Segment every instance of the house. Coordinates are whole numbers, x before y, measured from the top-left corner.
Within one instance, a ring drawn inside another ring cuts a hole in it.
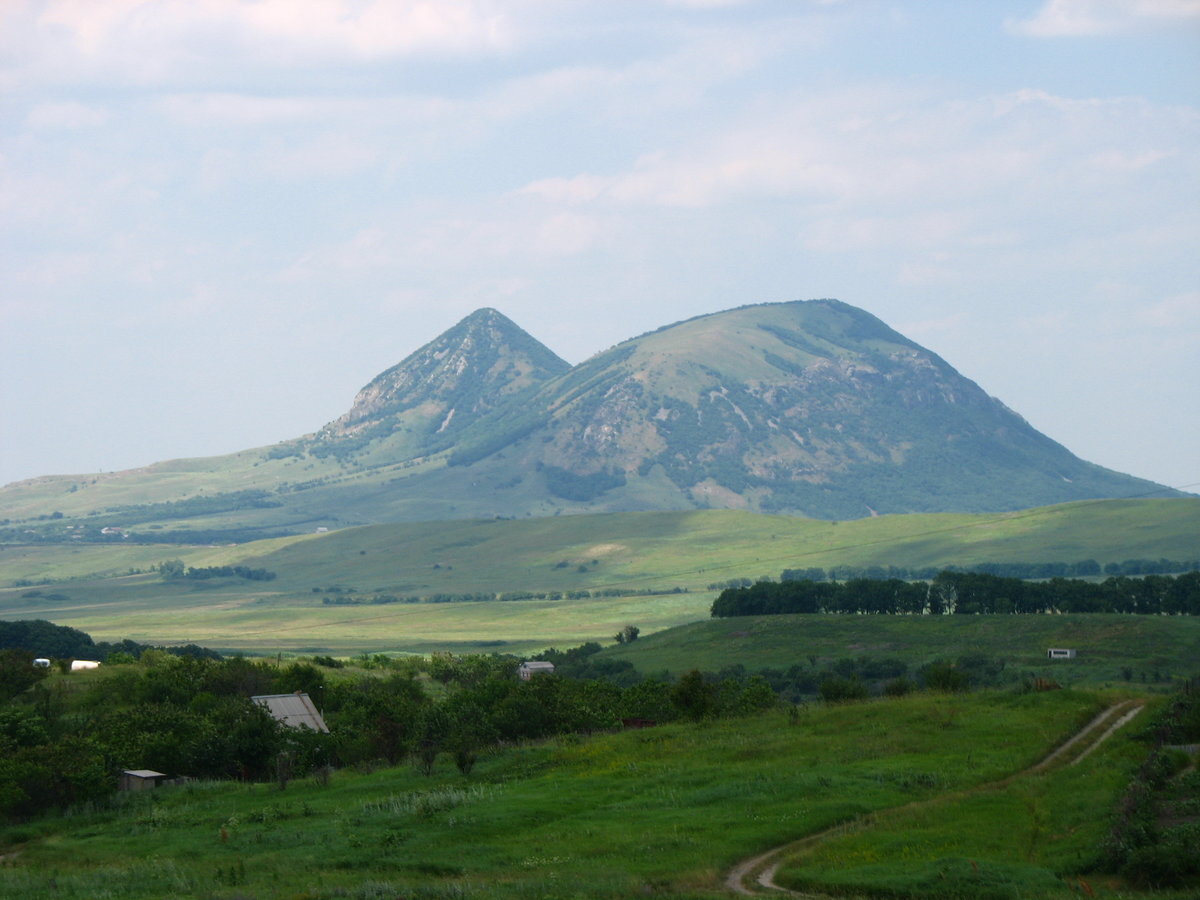
[[[72,672],[99,668],[101,664],[99,661],[85,660],[73,660],[71,663],[71,670]]]
[[[1047,651],[1047,659],[1074,659],[1076,656],[1076,649],[1052,648]]]
[[[50,658],[34,658],[32,665],[37,668],[49,668],[51,664]]]
[[[291,694],[261,695],[251,697],[252,701],[264,707],[275,719],[292,728],[306,727],[319,732],[328,733],[329,730],[322,716],[306,693],[298,691]]]
[[[140,770],[123,770],[119,776],[118,791],[136,791],[151,790],[159,786],[168,776],[162,773],[151,770],[144,769]]]
[[[554,670],[554,666],[552,663],[543,661],[525,661],[520,666],[518,671],[519,677],[523,680],[528,681],[533,675],[540,674],[553,674]]]

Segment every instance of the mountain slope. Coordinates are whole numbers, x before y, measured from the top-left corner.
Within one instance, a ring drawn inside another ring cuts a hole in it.
[[[545,384],[517,415],[505,410],[467,430],[450,462],[485,468],[498,450],[544,473],[551,494],[609,509],[685,506],[729,507],[847,519],[884,512],[1004,510],[1099,496],[1135,496],[1159,487],[1085,462],[1042,434],[942,360],[863,311],[831,299],[747,307],[687,321],[623,343]]]
[[[360,465],[426,455],[453,445],[456,435],[490,411],[514,401],[547,380],[570,370],[570,365],[493,308],[479,309],[396,365],[377,376],[358,393],[350,410],[320,430],[314,438],[293,446],[314,456],[346,458],[358,453]]]
[[[1089,498],[1173,495],[1177,492],[1084,462],[1044,435],[942,360],[864,311],[832,299],[748,306],[680,322],[623,343],[572,368],[494,309],[479,310],[366,385],[346,413],[310,436],[219,458],[174,461],[128,472],[38,479],[0,488],[0,519],[12,520],[0,541],[93,540],[116,526],[146,539],[229,540],[377,522],[554,515],[583,512],[730,508],[838,519],[907,512],[1009,510]]]

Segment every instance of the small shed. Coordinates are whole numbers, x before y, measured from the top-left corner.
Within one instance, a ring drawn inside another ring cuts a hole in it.
[[[1047,652],[1048,659],[1075,659],[1077,650],[1064,648],[1050,648]]]
[[[554,670],[554,665],[546,661],[524,661],[520,666],[518,672],[520,678],[527,681],[533,676],[537,674],[553,674]]]
[[[306,693],[298,691],[290,694],[264,695],[252,696],[252,701],[266,708],[275,719],[290,727],[296,728],[305,727],[328,734],[329,730],[322,716]]]
[[[83,670],[87,670],[99,668],[101,664],[99,661],[87,660],[80,660],[76,659],[71,662],[71,671],[73,672]]]
[[[125,770],[121,772],[118,785],[119,791],[138,791],[151,790],[157,787],[168,777],[166,774],[146,769],[141,770]]]
[[[36,668],[49,668],[51,664],[50,658],[34,658],[32,665]]]

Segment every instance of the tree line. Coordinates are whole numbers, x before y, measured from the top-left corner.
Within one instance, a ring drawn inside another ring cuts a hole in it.
[[[255,581],[270,581],[278,577],[276,572],[262,568],[253,569],[242,565],[231,566],[186,567],[182,560],[174,559],[160,562],[156,568],[165,580],[204,580],[220,577],[235,577]]]
[[[1023,579],[1047,579],[1055,577],[1077,578],[1081,577],[1160,574],[1172,574],[1200,570],[1200,560],[1181,560],[1138,558],[1102,564],[1091,558],[1070,563],[1061,561],[1041,562],[983,562],[965,566],[950,565],[941,567],[867,566],[848,566],[792,568],[782,570],[778,580],[843,581],[862,578],[877,580],[895,579],[908,580],[931,580],[943,571],[976,573]],[[749,586],[751,580],[739,579],[740,583],[724,583],[715,588]]]
[[[165,648],[142,644],[128,639],[117,642],[94,641],[86,632],[67,626],[57,625],[45,620],[19,620],[15,621],[0,621],[0,650],[25,650],[32,656],[61,660],[86,659],[99,661],[137,659],[146,650],[155,649],[171,655],[220,659],[221,655],[216,651],[193,644]]]
[[[1075,562],[984,562],[966,566],[943,566],[911,567],[888,565],[789,568],[780,573],[778,581],[846,581],[856,579],[884,580],[897,579],[909,581],[931,580],[944,571],[977,573],[1024,579],[1046,579],[1057,577],[1132,576],[1154,574],[1172,574],[1200,570],[1200,560],[1180,560],[1137,558],[1102,565],[1093,558]],[[759,581],[774,581],[770,575],[756,579],[741,577],[708,584],[708,590],[747,587]]]
[[[1103,613],[1200,615],[1200,570],[1177,576],[1150,575],[1134,578],[1123,576],[1110,577],[1100,582],[1055,577],[1040,583],[982,573],[944,570],[930,581],[854,579],[838,583],[803,579],[778,582],[763,582],[723,590],[711,607],[712,617],[781,614],[984,614]]]

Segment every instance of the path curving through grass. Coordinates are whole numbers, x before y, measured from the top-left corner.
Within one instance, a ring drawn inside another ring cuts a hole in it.
[[[999,780],[932,798],[927,798],[850,821],[772,849],[739,863],[726,876],[725,885],[731,892],[744,896],[784,896],[808,900],[831,900],[826,894],[795,891],[778,885],[775,881],[777,871],[792,856],[827,840],[874,826],[880,814],[902,810],[909,810],[941,801],[956,795],[962,797],[1005,786],[1025,775],[1041,773],[1062,766],[1073,766],[1079,763],[1122,727],[1132,720],[1144,708],[1144,700],[1130,699],[1113,704],[1097,715],[1077,732],[1034,765]]]

